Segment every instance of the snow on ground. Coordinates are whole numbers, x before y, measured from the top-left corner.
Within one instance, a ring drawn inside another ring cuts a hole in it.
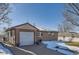
[[[0,54],[8,54],[6,55],[11,54],[12,54],[10,50],[6,48],[1,44],[0,45]]]
[[[58,45],[64,46],[71,50],[78,52],[79,52],[79,47],[75,46],[71,46],[67,45],[64,43],[58,43]]]
[[[73,55],[75,54],[71,51],[69,49],[66,44],[62,43],[64,42],[52,41],[43,41],[42,43],[47,45],[47,48],[58,51],[58,52],[68,55]]]

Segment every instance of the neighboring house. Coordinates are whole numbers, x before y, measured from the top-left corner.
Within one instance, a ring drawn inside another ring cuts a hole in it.
[[[71,32],[69,33],[58,33],[58,40],[61,41],[70,41],[75,42],[79,42],[79,33]]]
[[[6,42],[8,42],[14,45],[18,46],[27,45],[31,45],[35,43],[36,41],[41,40],[57,40],[58,36],[57,32],[58,33],[59,32],[53,31],[42,31],[34,26],[28,23],[24,23],[26,24],[23,24],[16,26],[10,28],[6,30],[7,34],[7,38]]]

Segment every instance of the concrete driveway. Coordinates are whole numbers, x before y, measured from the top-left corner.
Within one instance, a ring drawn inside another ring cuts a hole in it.
[[[31,51],[37,54],[38,55],[63,55],[63,54],[53,50],[47,48],[43,45],[32,45],[28,46],[24,46],[20,47],[20,48]]]
[[[17,47],[7,46],[11,51],[14,55],[34,55],[32,54],[25,51],[30,51],[34,53],[35,53],[35,55],[63,55],[63,54],[53,50],[47,48],[43,45],[28,45],[30,46],[25,46]]]

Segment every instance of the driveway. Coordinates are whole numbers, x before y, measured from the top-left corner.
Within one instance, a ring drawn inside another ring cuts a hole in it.
[[[43,45],[29,45],[31,46],[26,46],[18,47],[6,46],[10,49],[8,50],[12,50],[10,51],[15,55],[33,55],[33,54],[26,52],[25,51],[25,50],[33,52],[37,55],[61,55],[63,54],[58,52],[47,48]]]
[[[36,45],[24,46],[23,46],[19,48],[23,48],[23,49],[31,51],[37,54],[38,55],[61,55],[63,54],[56,51],[46,48],[45,46],[41,44],[42,45]]]
[[[18,47],[10,46],[12,45],[6,44],[4,43],[7,48],[9,48],[10,52],[11,51],[13,55],[63,55],[63,54],[57,51],[47,48],[44,44],[36,45],[30,45]]]

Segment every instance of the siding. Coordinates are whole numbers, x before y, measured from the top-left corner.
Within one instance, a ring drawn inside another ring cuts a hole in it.
[[[15,30],[9,30],[7,34],[7,42],[9,42],[11,44],[15,45]]]
[[[36,39],[39,40],[39,39],[44,40],[57,40],[58,38],[58,33],[54,32],[51,32],[51,33],[48,31],[42,31],[41,34],[41,36],[36,36]]]

